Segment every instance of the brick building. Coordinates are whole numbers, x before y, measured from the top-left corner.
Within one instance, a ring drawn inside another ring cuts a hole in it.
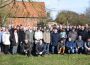
[[[16,2],[12,4],[11,3],[9,8],[10,10],[10,14],[9,12],[10,15],[8,19],[7,17],[8,24],[11,25],[13,24],[14,26],[19,25],[27,26],[28,25],[33,26],[37,26],[37,23],[41,21],[39,20],[45,21],[46,19],[47,14],[46,16],[45,3],[43,2],[23,2],[25,3],[18,1]]]

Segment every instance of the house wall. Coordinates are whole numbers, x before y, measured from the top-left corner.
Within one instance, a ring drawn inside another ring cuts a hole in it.
[[[8,25],[14,24],[12,25],[16,26],[19,25],[28,26],[28,25],[32,27],[37,26],[37,24],[39,20],[40,19],[34,18],[8,18],[7,21],[8,21]]]

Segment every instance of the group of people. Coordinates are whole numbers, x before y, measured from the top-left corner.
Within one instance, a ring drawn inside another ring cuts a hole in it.
[[[85,53],[89,54],[90,52],[90,27],[88,25],[82,26],[81,25],[75,26],[69,25],[65,25],[59,24],[61,25],[54,25],[50,27],[49,26],[47,27],[35,27],[33,28],[29,26],[25,27],[21,25],[19,26],[13,27],[13,26],[9,28],[5,27],[0,28],[0,53],[10,54],[14,54],[18,53],[27,55],[28,56],[35,54],[36,55],[40,55],[42,56],[46,54],[56,54],[54,53],[61,54],[67,53],[70,54],[81,53]]]

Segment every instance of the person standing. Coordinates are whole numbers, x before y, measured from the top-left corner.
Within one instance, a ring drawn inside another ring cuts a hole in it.
[[[34,36],[34,33],[32,29],[31,28],[27,28],[27,30],[25,32],[25,43],[27,43],[23,45],[26,45],[24,46],[29,45],[28,48],[29,46],[28,51],[28,56],[30,56],[32,51],[34,39],[33,41],[34,37],[33,39]]]
[[[84,26],[82,26],[80,32],[79,30],[79,35],[83,36],[82,37],[82,39],[85,43],[87,41],[89,34],[88,36],[88,31],[86,30]]]
[[[4,53],[7,54],[9,53],[10,43],[10,34],[8,28],[6,28],[5,31],[4,33],[3,31],[2,40],[4,47]]]
[[[43,34],[44,39],[43,37],[43,39],[45,44],[45,48],[46,54],[49,54],[49,48],[51,40],[51,35],[49,29],[46,29]]]
[[[18,43],[18,34],[17,29],[14,29],[14,32],[10,35],[11,47],[12,54],[16,54],[17,53]]]
[[[43,32],[38,28],[37,31],[35,31],[34,38],[35,38],[35,44],[36,44],[36,53],[38,55],[38,54],[44,54],[41,52],[41,50],[43,50],[43,46],[45,46],[43,45]],[[39,51],[40,51],[40,52]],[[43,52],[44,52],[44,51]]]
[[[18,33],[19,44],[18,47],[18,52],[21,53],[23,52],[23,46],[25,39],[25,32],[23,26],[20,26]]]
[[[52,54],[56,53],[55,52],[55,49],[57,52],[57,46],[60,39],[60,36],[57,29],[55,28],[54,28],[52,33],[51,34],[51,40],[52,50]]]

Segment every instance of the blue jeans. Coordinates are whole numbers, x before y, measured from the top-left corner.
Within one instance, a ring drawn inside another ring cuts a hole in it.
[[[45,43],[45,50],[46,54],[49,54],[49,43]]]
[[[18,46],[13,46],[12,50],[12,54],[16,54],[17,52],[17,50]]]
[[[53,54],[54,54],[57,47],[58,46],[52,46],[52,49],[51,50]]]
[[[75,48],[70,47],[68,50],[69,55],[71,53],[72,54],[77,53],[77,49]]]

